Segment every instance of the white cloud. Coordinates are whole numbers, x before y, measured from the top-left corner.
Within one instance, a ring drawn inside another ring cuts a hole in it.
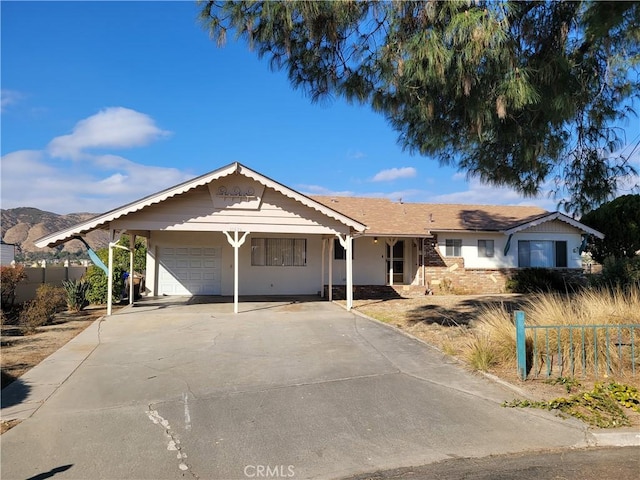
[[[349,150],[347,153],[347,158],[349,159],[353,159],[357,160],[359,159],[366,158],[367,155],[363,152],[358,150]]]
[[[399,168],[394,168],[383,170],[377,173],[371,180],[375,182],[386,181],[391,181],[402,178],[411,178],[417,176],[417,170],[413,167],[403,167]]]
[[[551,211],[557,210],[557,201],[545,195],[535,198],[525,198],[517,192],[511,189],[503,187],[497,187],[485,184],[476,179],[471,179],[467,185],[467,190],[460,191],[441,195],[430,196],[426,201],[432,203],[468,204],[485,205],[523,205],[536,206]]]
[[[24,98],[24,94],[18,91],[14,90],[2,89],[0,92],[0,111],[4,113],[6,110],[6,108],[17,103]]]
[[[296,187],[302,194],[310,196],[316,195],[327,196],[352,196],[357,195],[352,191],[338,191],[329,189],[325,187],[318,185],[300,184]]]
[[[117,149],[144,146],[170,133],[157,127],[154,120],[147,115],[124,107],[110,107],[78,122],[73,129],[72,133],[54,138],[48,145],[48,151],[52,156],[57,157],[76,159],[80,158],[86,149],[101,148]]]
[[[103,121],[93,122],[94,116],[78,123],[70,136],[75,138],[67,144],[64,140],[56,146],[58,155],[64,153],[72,157],[82,155],[84,162],[70,162],[65,158],[55,158],[49,151],[25,150],[8,153],[1,158],[2,174],[2,208],[29,206],[58,213],[85,212],[101,213],[190,179],[192,175],[175,168],[144,165],[114,154],[96,155],[82,152],[82,148],[90,148],[97,145],[120,147],[127,145],[134,146],[149,142],[163,134],[149,116],[128,110],[136,115],[125,112],[124,117],[141,119],[137,132],[129,136],[122,134],[122,126],[113,127],[121,133],[101,143],[93,137],[99,129],[106,126]],[[127,124],[135,129],[134,121]],[[128,109],[112,109],[121,112]]]

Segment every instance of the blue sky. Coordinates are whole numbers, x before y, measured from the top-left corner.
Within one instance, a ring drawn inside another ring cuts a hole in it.
[[[230,40],[224,48],[218,48],[196,21],[198,9],[194,2],[1,2],[1,79],[2,89],[1,144],[2,208],[29,206],[58,213],[85,212],[100,213],[236,161],[306,194],[381,196],[408,201],[450,203],[534,204],[555,211],[557,202],[545,195],[538,199],[524,199],[513,191],[484,186],[430,159],[404,153],[396,141],[396,135],[383,118],[366,107],[349,105],[342,101],[314,105],[301,91],[292,90],[284,72],[274,72],[243,44]],[[628,141],[638,141],[640,126],[632,121],[627,132]]]

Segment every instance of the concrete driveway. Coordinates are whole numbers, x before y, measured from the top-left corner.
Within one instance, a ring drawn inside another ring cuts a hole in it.
[[[1,476],[4,480],[21,478],[148,479],[338,478],[368,471],[429,463],[445,459],[585,445],[586,431],[578,422],[560,420],[542,411],[501,408],[500,403],[518,396],[506,388],[464,371],[436,350],[389,327],[348,312],[334,304],[303,299],[242,302],[237,316],[229,303],[193,303],[187,299],[152,299],[128,308],[94,326],[37,368],[26,381],[38,392],[38,368],[42,368],[41,383],[59,366],[73,372],[32,416],[2,436]],[[69,359],[84,345],[82,364],[71,367]]]

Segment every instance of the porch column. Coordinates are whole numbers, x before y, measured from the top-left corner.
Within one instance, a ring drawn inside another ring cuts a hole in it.
[[[108,264],[107,301],[107,316],[110,316],[112,314],[113,286],[113,250],[115,235],[115,231],[111,229],[109,234],[108,255]]]
[[[135,246],[136,236],[130,233],[129,246],[129,255],[130,259],[129,278],[130,285],[129,286],[129,305],[132,305],[134,302],[134,260]]]
[[[334,243],[332,239],[327,239],[329,246],[329,257],[328,261],[329,263],[329,270],[328,275],[329,273],[328,284],[328,300],[332,302],[332,287],[333,275],[332,271],[333,267],[334,249]]]
[[[347,310],[351,310],[353,303],[353,268],[352,249],[353,237],[349,234],[346,235],[344,239],[338,234],[337,235],[338,239],[345,250],[346,259],[346,298]]]
[[[244,232],[243,236],[238,240],[238,230],[236,227],[234,230],[234,238],[232,238],[228,231],[222,231],[226,236],[229,243],[234,249],[234,313],[237,314],[238,312],[239,273],[239,268],[238,264],[239,254],[238,254],[240,246],[244,245],[247,235],[251,232]]]
[[[321,285],[320,296],[321,298],[325,298],[324,290],[325,274],[325,258],[326,240],[323,236],[321,239],[322,245],[322,252],[321,259],[322,257],[321,266]]]

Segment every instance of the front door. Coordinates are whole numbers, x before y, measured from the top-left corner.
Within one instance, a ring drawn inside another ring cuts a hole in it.
[[[399,240],[392,246],[387,243],[386,250],[386,258],[387,256],[386,264],[388,284],[392,285],[395,284],[402,284],[404,281],[404,240]]]

